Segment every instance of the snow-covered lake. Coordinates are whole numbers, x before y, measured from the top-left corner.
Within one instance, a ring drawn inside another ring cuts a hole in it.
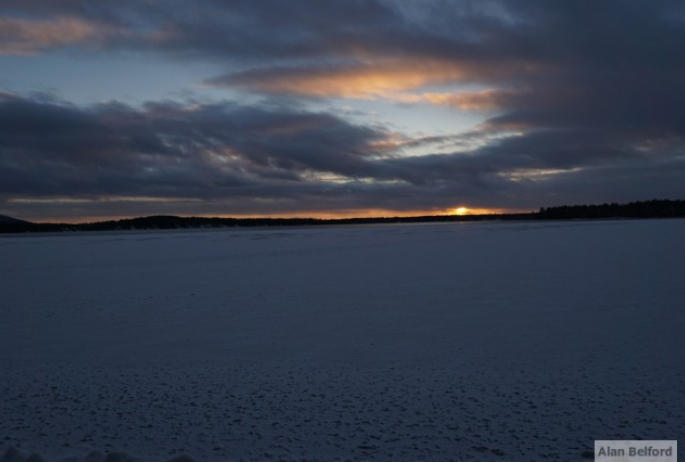
[[[112,451],[124,451],[139,461],[163,462],[184,453],[199,461],[275,460],[430,461],[453,460],[580,460],[596,439],[677,439],[685,430],[685,220],[641,221],[503,222],[73,234],[0,237],[0,458],[10,448],[2,462],[22,460],[34,451],[48,461],[72,460],[96,462]]]

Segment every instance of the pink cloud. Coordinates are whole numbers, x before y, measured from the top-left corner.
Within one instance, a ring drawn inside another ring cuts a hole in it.
[[[87,41],[97,34],[97,27],[92,23],[73,17],[60,17],[48,20],[29,20],[6,17],[0,17],[0,54],[26,55],[39,53],[44,50]]]

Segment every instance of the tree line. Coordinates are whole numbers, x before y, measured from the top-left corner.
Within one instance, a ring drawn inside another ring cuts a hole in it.
[[[658,218],[685,217],[685,201],[681,200],[652,200],[648,201],[638,201],[625,204],[610,203],[606,203],[599,205],[584,205],[562,206],[545,208],[541,208],[536,215],[536,219],[600,219],[623,218]]]

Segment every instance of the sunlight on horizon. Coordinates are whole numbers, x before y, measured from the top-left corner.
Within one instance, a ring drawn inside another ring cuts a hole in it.
[[[260,219],[264,218],[277,219],[282,218],[286,219],[293,218],[311,218],[324,220],[337,219],[370,218],[418,217],[425,216],[460,216],[517,213],[521,210],[506,209],[472,208],[461,206],[460,207],[441,210],[411,210],[407,211],[380,209],[356,209],[324,212],[326,211],[297,211],[277,213],[170,213],[163,211],[155,211],[118,215],[103,215],[83,217],[56,216],[42,217],[26,214],[17,218],[31,221],[35,223],[74,223],[74,224],[121,220],[154,216],[168,216],[210,218]]]

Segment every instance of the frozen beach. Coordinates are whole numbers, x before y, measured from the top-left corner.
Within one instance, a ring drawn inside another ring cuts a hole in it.
[[[23,461],[33,452],[49,462],[63,460],[97,462],[117,450],[139,461],[164,462],[185,453],[197,461],[281,460],[362,461],[525,460],[580,461],[596,439],[676,439],[685,433],[685,219],[637,221],[498,222],[293,228],[243,229],[9,236],[0,237],[0,457],[14,446],[3,462]]]

